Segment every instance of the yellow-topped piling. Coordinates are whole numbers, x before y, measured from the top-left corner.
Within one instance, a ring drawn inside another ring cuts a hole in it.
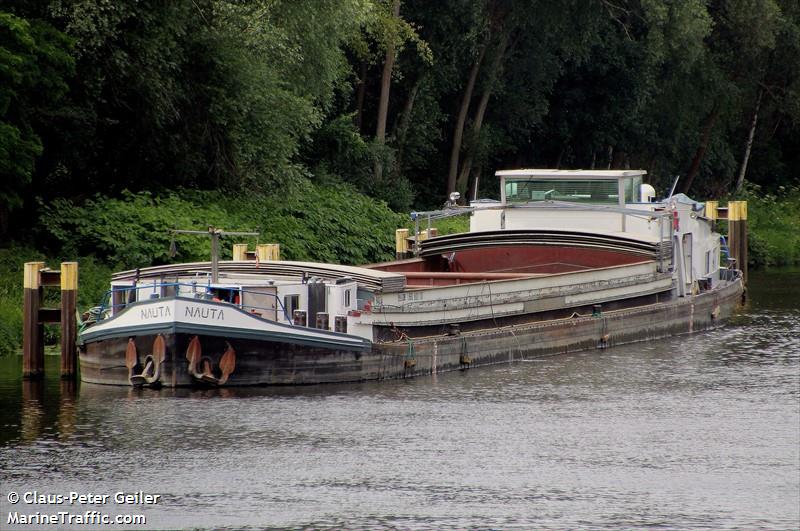
[[[23,290],[24,294],[23,309],[23,378],[39,378],[43,376],[44,370],[43,326],[39,319],[39,313],[42,301],[41,277],[40,272],[45,266],[44,262],[27,262],[24,266],[24,275]]]
[[[77,322],[76,318],[78,279],[78,262],[62,262],[61,267],[60,281],[61,287],[61,313],[60,317],[61,327],[61,378],[72,378],[76,376],[78,371],[77,350]]]
[[[728,217],[729,221],[747,221],[747,201],[729,201],[728,206]]]
[[[232,259],[235,261],[243,261],[247,259],[247,255],[248,245],[246,244],[234,244],[233,246]]]
[[[27,262],[24,266],[24,283],[23,287],[26,289],[38,289],[40,286],[40,270],[45,268],[45,262]]]
[[[742,271],[743,280],[746,282],[748,277],[748,241],[747,218],[747,201],[728,201],[728,243],[731,256],[736,259],[737,268]]]
[[[24,267],[23,290],[24,294],[23,315],[23,377],[27,379],[41,378],[44,374],[44,343],[43,339],[44,323],[59,323],[62,329],[61,338],[61,375],[65,378],[74,378],[78,371],[77,344],[77,318],[78,262],[63,262],[59,271],[45,268],[45,262],[27,262]],[[60,286],[60,308],[42,308],[43,300],[43,290],[44,286]]]
[[[712,221],[716,221],[718,219],[718,215],[719,201],[705,201],[705,209],[704,213],[705,217]]]
[[[78,289],[78,262],[62,262],[61,267],[60,285],[62,291],[74,291]]]
[[[256,254],[259,261],[280,261],[280,244],[262,244],[256,246]]]
[[[403,259],[408,257],[408,241],[409,229],[406,228],[396,229],[395,239],[396,237],[396,259]]]

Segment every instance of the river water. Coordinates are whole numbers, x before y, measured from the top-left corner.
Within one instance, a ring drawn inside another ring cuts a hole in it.
[[[142,514],[146,525],[74,525],[75,529],[251,528],[538,528],[631,528],[796,529],[800,527],[800,271],[752,275],[748,306],[724,328],[691,336],[402,381],[296,388],[199,391],[181,390],[138,390],[83,384],[77,389],[58,380],[58,357],[48,356],[48,380],[23,384],[19,356],[0,360],[0,529],[61,529],[65,525],[9,525],[8,514],[69,513]],[[35,492],[41,495],[108,494],[107,503],[9,504],[7,495]],[[156,504],[118,504],[113,497],[119,492],[161,495]]]

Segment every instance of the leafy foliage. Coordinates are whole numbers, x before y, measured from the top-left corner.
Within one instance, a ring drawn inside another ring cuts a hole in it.
[[[785,187],[781,186],[776,193],[766,193],[757,185],[748,185],[742,197],[748,201],[749,251],[749,261],[751,265],[758,267],[780,266],[800,263],[800,191],[800,185],[796,184]]]
[[[36,158],[42,155],[44,147],[41,137],[37,131],[67,91],[67,85],[64,78],[70,74],[75,63],[70,54],[70,42],[63,33],[56,30],[46,22],[35,20],[30,21],[0,10],[0,235],[4,232],[10,210],[21,207],[23,196],[31,182]]]
[[[286,200],[255,194],[227,194],[184,190],[160,196],[145,192],[124,192],[121,198],[97,196],[80,205],[63,198],[43,207],[44,215],[41,220],[42,233],[50,235],[52,247],[64,255],[93,256],[120,269],[178,261],[209,260],[210,238],[179,234],[174,236],[178,252],[174,258],[169,255],[172,228],[202,230],[210,226],[237,230],[260,231],[260,241],[281,243],[283,259],[331,261],[352,264],[383,260],[392,256],[394,229],[402,224],[402,218],[380,203],[362,196],[346,185],[334,184],[318,186],[303,182]],[[230,257],[230,245],[222,245],[223,258]]]
[[[277,225],[302,232],[302,222],[251,216],[225,204],[231,196],[281,211],[294,201],[305,209],[328,203],[306,201],[321,190],[335,194],[343,182],[399,211],[434,208],[442,203],[451,184],[462,191],[479,183],[480,194],[496,194],[495,170],[516,167],[644,168],[656,188],[663,191],[680,174],[682,187],[699,199],[731,195],[746,178],[771,195],[796,183],[800,156],[800,10],[797,0],[684,0],[680,2],[605,0],[563,2],[556,0],[194,0],[190,2],[82,0],[18,0],[1,4],[0,23],[0,239],[58,223],[38,219],[62,211],[68,214],[54,237],[77,252],[100,252],[116,263],[165,262],[166,236],[153,237],[153,228],[172,224]],[[301,243],[288,243],[288,253],[358,259],[327,247],[327,242]],[[82,216],[88,214],[120,236],[120,245],[102,239]],[[134,220],[128,235],[116,218],[100,211],[99,203]],[[181,240],[182,257],[206,255],[201,244]],[[184,201],[215,206],[182,212]],[[147,220],[143,214],[158,209],[166,212]],[[209,196],[190,196],[189,189],[210,192]],[[84,242],[99,241],[97,250]]]

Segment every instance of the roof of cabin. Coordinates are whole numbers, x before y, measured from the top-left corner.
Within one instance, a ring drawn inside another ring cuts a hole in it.
[[[553,179],[590,179],[594,178],[609,179],[617,179],[625,177],[639,176],[648,173],[644,170],[569,170],[547,169],[517,169],[513,170],[505,170],[497,171],[495,175],[502,177],[517,177],[521,178],[528,177],[543,177]]]

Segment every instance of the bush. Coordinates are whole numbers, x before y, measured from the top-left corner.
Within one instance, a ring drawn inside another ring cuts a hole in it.
[[[742,198],[748,200],[749,254],[749,264],[755,267],[764,267],[800,264],[800,186],[779,187],[777,194],[763,193],[759,186],[748,183]]]
[[[64,255],[90,255],[119,269],[126,269],[161,263],[208,260],[210,256],[210,238],[192,235],[176,235],[177,255],[172,258],[169,253],[172,228],[202,230],[211,225],[230,230],[260,231],[259,242],[280,242],[283,259],[325,261],[354,264],[384,260],[393,256],[394,229],[402,224],[404,217],[393,212],[383,203],[363,196],[346,184],[314,185],[307,181],[300,183],[286,198],[269,196],[183,190],[160,197],[144,191],[136,194],[127,192],[120,199],[97,196],[81,205],[63,199],[44,207],[40,228],[50,236],[54,248]],[[255,244],[255,238],[229,237],[221,247],[222,258],[231,258],[231,243],[248,240]]]
[[[80,205],[65,199],[59,199],[44,207],[39,226],[53,239],[58,253],[67,256],[95,256],[100,260],[119,269],[126,269],[170,262],[171,229],[178,228],[204,229],[211,225],[224,227],[230,220],[228,214],[217,205],[211,193],[206,199],[198,197],[196,201],[188,201],[173,193],[163,196],[155,196],[148,192],[132,193],[125,191],[121,198],[110,198],[98,195]],[[178,235],[174,237],[178,245],[177,261],[188,261],[208,259],[211,247],[208,239],[185,235]]]

